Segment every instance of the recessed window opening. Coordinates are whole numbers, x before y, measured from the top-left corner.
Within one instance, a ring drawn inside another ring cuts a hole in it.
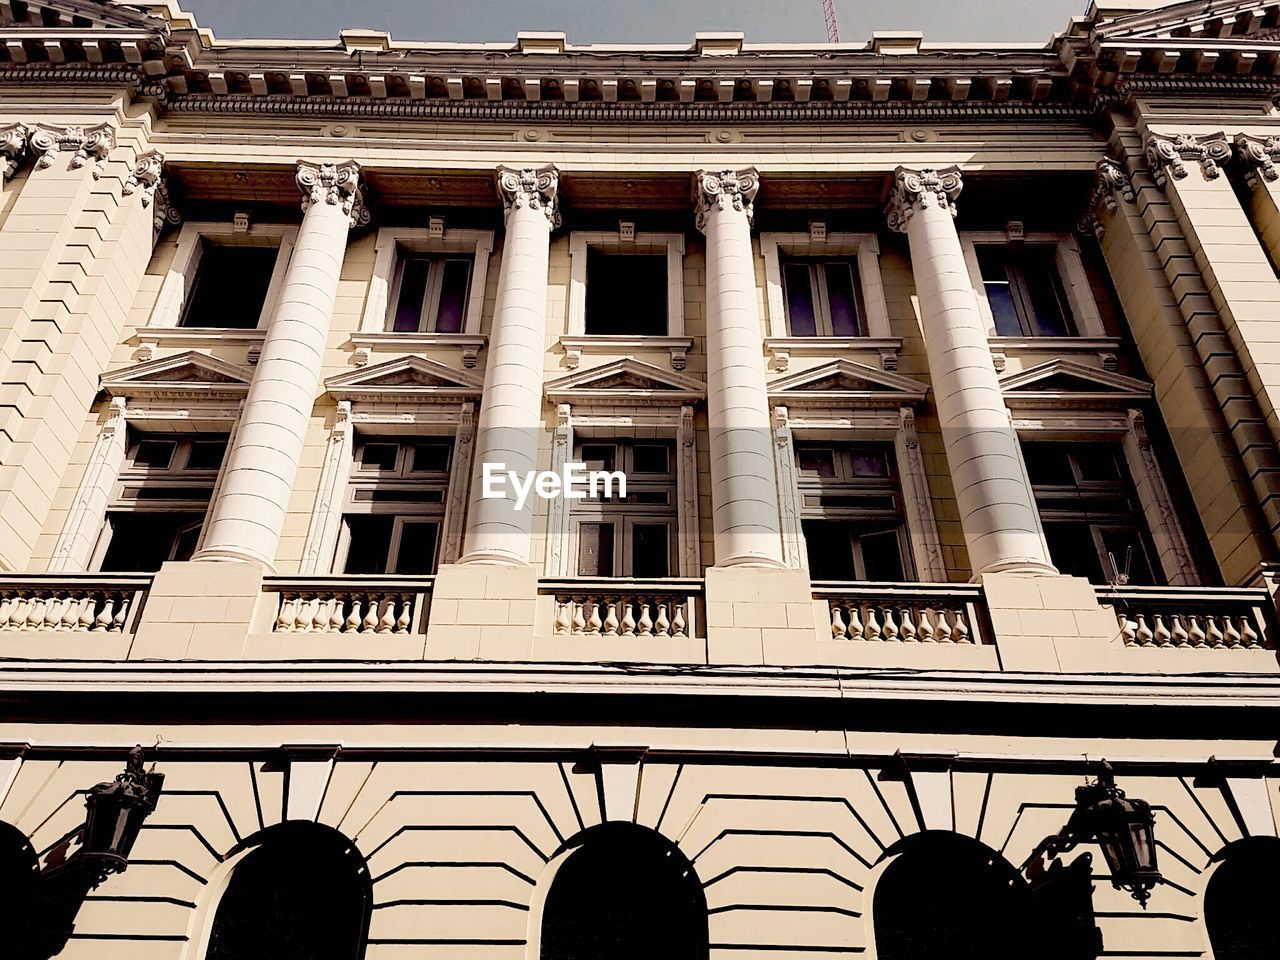
[[[627,497],[605,497],[601,488],[595,497],[572,501],[571,516],[578,546],[577,569],[579,577],[618,577],[659,578],[671,576],[675,566],[675,540],[677,517],[675,452],[672,442],[661,440],[622,440],[588,439],[576,443],[574,461],[585,463],[586,471],[624,472],[627,478]]]
[[[392,291],[388,329],[393,332],[461,333],[463,327],[471,280],[473,258],[466,256],[418,253],[400,247]]]
[[[257,327],[264,307],[279,252],[277,247],[229,244],[204,237],[200,239],[200,252],[192,287],[188,297],[180,325],[184,327],[249,329]]]
[[[585,332],[590,335],[622,336],[627,335],[666,335],[668,331],[668,263],[666,254],[652,255],[611,252],[588,246],[585,315]]]
[[[983,244],[976,247],[983,284],[998,336],[1056,337],[1075,336],[1077,332],[1056,260],[1057,248],[1051,244]]]
[[[811,258],[787,257],[781,263],[788,332],[791,337],[815,337],[819,336],[858,337],[867,335],[866,312],[863,303],[856,261],[851,259]]]

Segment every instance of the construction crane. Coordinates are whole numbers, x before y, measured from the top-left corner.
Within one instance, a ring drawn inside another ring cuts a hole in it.
[[[828,42],[835,43],[839,43],[839,33],[835,5],[835,0],[822,0]]]

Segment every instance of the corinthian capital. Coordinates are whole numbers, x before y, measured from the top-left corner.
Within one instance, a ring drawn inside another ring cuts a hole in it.
[[[26,153],[28,136],[30,132],[26,126],[20,123],[0,126],[0,178],[7,181],[13,176]]]
[[[1256,137],[1242,133],[1235,137],[1236,152],[1244,172],[1245,183],[1252,189],[1262,186],[1264,182],[1277,180],[1280,175],[1277,171],[1275,162],[1280,159],[1280,137]]]
[[[303,195],[301,206],[304,213],[314,205],[325,204],[339,207],[354,225],[364,218],[359,181],[360,166],[354,160],[340,163],[316,163],[298,160],[294,181]]]
[[[28,143],[30,150],[39,157],[36,163],[37,169],[45,169],[53,164],[55,155],[59,152],[73,152],[69,166],[74,170],[92,163],[91,174],[97,180],[105,169],[106,159],[115,144],[113,128],[108,124],[102,124],[92,127],[37,124],[32,129]]]
[[[1201,136],[1182,134],[1170,136],[1156,134],[1149,137],[1146,144],[1147,161],[1157,185],[1163,188],[1171,178],[1176,180],[1184,178],[1189,174],[1184,161],[1191,160],[1199,163],[1205,180],[1215,180],[1221,173],[1220,165],[1230,159],[1231,149],[1222,132]]]
[[[963,186],[959,167],[953,166],[941,169],[928,168],[916,170],[900,166],[895,171],[893,184],[886,209],[886,217],[889,228],[897,232],[906,232],[907,225],[917,209],[923,209],[935,206],[949,211],[953,218],[956,214],[955,202]]]
[[[1123,166],[1113,159],[1104,157],[1096,164],[1092,196],[1092,205],[1095,211],[1100,204],[1112,213],[1118,209],[1118,202],[1136,203],[1136,195],[1129,177]]]
[[[545,214],[553,228],[559,227],[561,220],[557,196],[559,175],[558,169],[553,165],[549,164],[535,168],[516,168],[500,166],[497,171],[497,182],[504,209],[504,217],[509,217],[513,211],[521,209],[540,210]]]
[[[137,157],[134,168],[123,184],[122,193],[127,196],[140,191],[142,207],[148,206],[152,202],[161,179],[164,159],[164,154],[157,150],[150,150]]]
[[[705,230],[708,213],[713,210],[731,210],[744,212],[749,224],[753,218],[753,203],[759,188],[759,173],[754,167],[745,169],[714,171],[700,170],[695,173],[694,196],[697,228],[701,231]]]

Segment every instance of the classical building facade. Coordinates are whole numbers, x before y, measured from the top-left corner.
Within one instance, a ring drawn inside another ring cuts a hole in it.
[[[704,958],[1257,957],[1278,955],[1280,473],[1280,4],[1231,0],[1097,2],[1044,45],[934,44],[908,32],[837,45],[768,44],[721,32],[667,47],[582,46],[545,32],[498,44],[411,43],[359,29],[328,42],[219,41],[172,1],[0,0],[0,887],[6,956],[143,960]],[[626,475],[623,491],[541,497],[577,469]]]

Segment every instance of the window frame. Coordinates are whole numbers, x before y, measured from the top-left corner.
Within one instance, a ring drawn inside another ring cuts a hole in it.
[[[818,343],[851,340],[857,343],[891,338],[891,329],[879,264],[880,249],[877,236],[867,233],[829,233],[826,240],[816,240],[806,233],[772,232],[760,234],[759,243],[765,267],[768,340],[783,340],[793,344],[797,341]],[[814,337],[794,337],[790,334],[781,261],[786,257],[813,259],[849,259],[856,263],[857,296],[864,310],[865,336],[848,337],[820,334]]]
[[[374,268],[366,296],[358,332],[362,340],[392,341],[407,345],[425,342],[448,342],[454,338],[474,338],[479,335],[488,279],[488,269],[494,243],[494,231],[448,228],[440,236],[432,236],[429,228],[387,227],[378,229],[375,243]],[[390,329],[398,296],[401,250],[417,254],[447,257],[457,256],[471,259],[469,287],[465,301],[462,329],[455,333],[438,333],[434,331],[396,332]]]
[[[644,341],[655,342],[668,338],[685,336],[683,258],[685,251],[685,236],[681,233],[636,232],[634,240],[623,240],[620,233],[601,231],[575,231],[570,234],[570,281],[567,326],[567,337],[583,337],[605,342],[622,338],[636,337]],[[588,334],[586,328],[587,263],[590,247],[613,254],[665,255],[667,259],[667,329],[665,335]]]

